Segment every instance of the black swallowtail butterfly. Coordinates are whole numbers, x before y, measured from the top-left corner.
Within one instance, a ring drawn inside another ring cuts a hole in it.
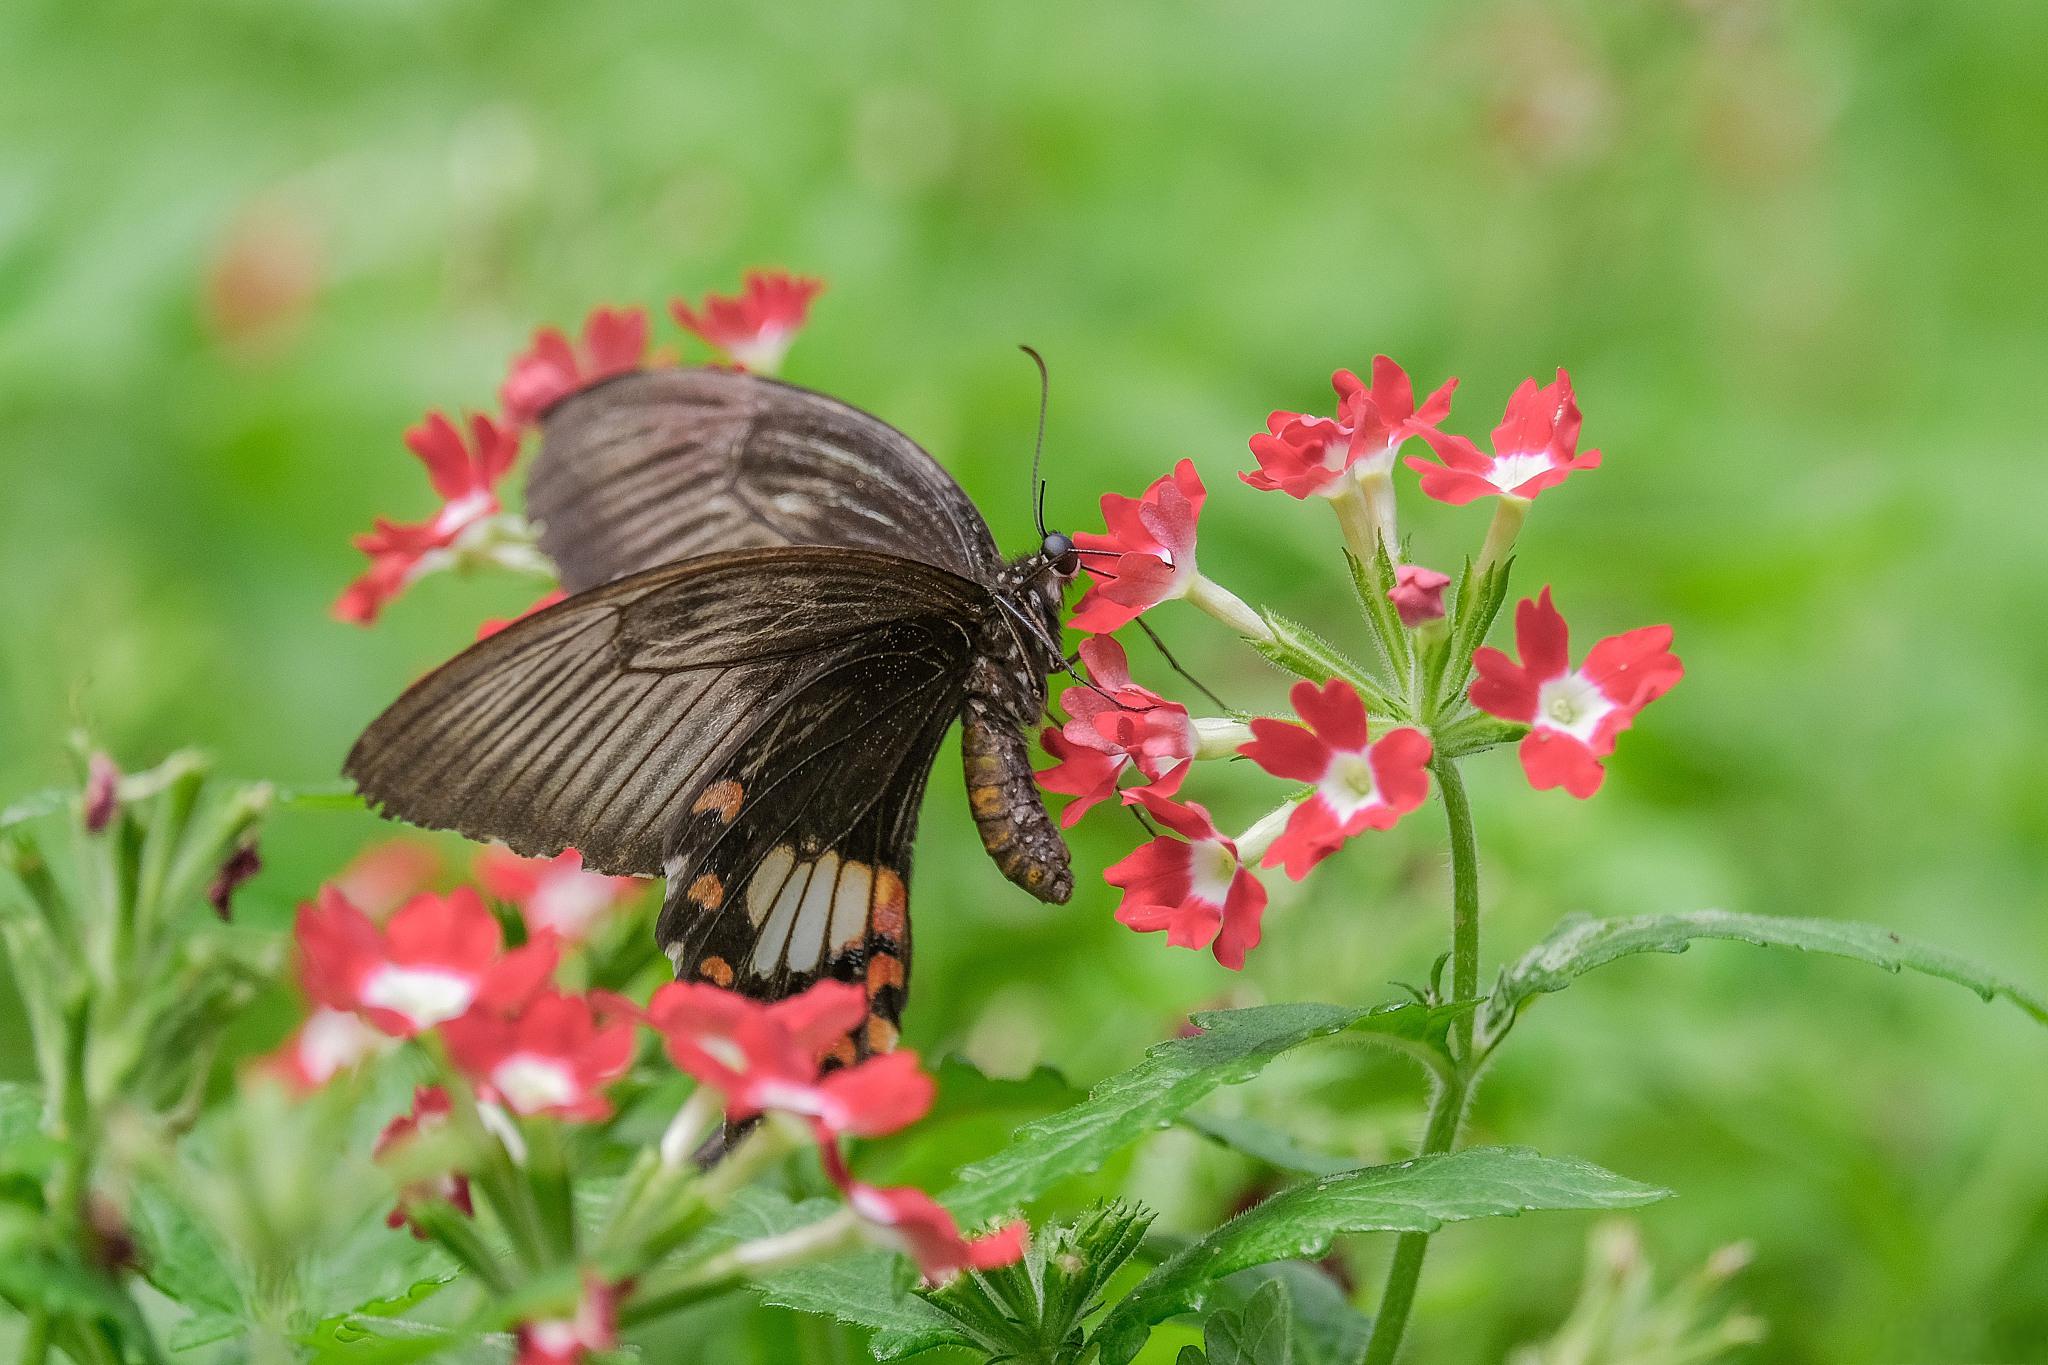
[[[827,976],[865,986],[871,1012],[857,1051],[883,1051],[894,1043],[911,959],[908,889],[914,828],[932,761],[953,716],[961,716],[968,796],[986,848],[1008,878],[1045,901],[1064,902],[1073,888],[1067,852],[1037,793],[1025,737],[1046,710],[1048,674],[1064,665],[1058,647],[1063,591],[1079,565],[1070,540],[1049,533],[1038,552],[1004,563],[976,506],[928,453],[879,419],[820,394],[741,372],[668,368],[622,376],[569,396],[545,415],[527,506],[570,597],[478,643],[407,690],[358,740],[344,770],[382,813],[545,857],[573,845],[600,872],[668,877],[656,936],[680,975],[776,999]]]

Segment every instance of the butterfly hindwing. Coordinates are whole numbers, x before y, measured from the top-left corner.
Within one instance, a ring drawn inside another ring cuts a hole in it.
[[[761,998],[783,998],[826,976],[862,984],[870,996],[870,1022],[855,1043],[861,1053],[892,1046],[907,986],[910,947],[909,890],[912,845],[921,799],[937,747],[961,702],[968,638],[909,621],[890,628],[885,646],[795,693],[704,782],[670,833],[669,888],[656,936],[684,979],[699,978]]]
[[[914,560],[863,551],[817,547],[756,549],[702,557],[642,573],[562,602],[478,643],[413,686],[366,730],[344,766],[366,798],[389,816],[505,843],[527,856],[549,856],[573,845],[595,870],[650,876],[662,871],[669,832],[711,779],[763,726],[783,723],[785,700],[799,696],[832,702],[830,714],[850,718],[872,700],[870,670],[889,667],[897,640],[913,640],[927,658],[938,640],[966,640],[990,607],[985,588]],[[956,685],[966,669],[965,645],[946,657]]]
[[[750,374],[707,368],[666,368],[622,376],[569,397],[543,419],[541,448],[528,483],[527,510],[567,589],[574,593],[664,563],[713,552],[776,544],[842,546],[907,556],[986,584],[1000,563],[984,520],[951,476],[917,444],[883,421],[824,395]]]

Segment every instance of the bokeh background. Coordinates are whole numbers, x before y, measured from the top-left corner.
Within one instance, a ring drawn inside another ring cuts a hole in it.
[[[1246,437],[1272,408],[1326,409],[1328,372],[1387,350],[1426,383],[1463,376],[1452,427],[1483,433],[1514,381],[1568,365],[1607,465],[1543,499],[1524,536],[1519,587],[1550,583],[1582,632],[1670,620],[1691,674],[1626,740],[1596,801],[1529,792],[1507,754],[1475,764],[1489,963],[1519,950],[1562,915],[1701,908],[1870,919],[2048,982],[2047,470],[2038,411],[2048,352],[2046,7],[2023,0],[1957,5],[1660,0],[1631,3],[592,5],[455,0],[87,6],[15,0],[0,11],[0,784],[7,797],[64,776],[66,731],[87,725],[131,765],[198,743],[234,773],[327,782],[356,730],[407,681],[532,594],[518,581],[431,580],[367,632],[327,617],[372,515],[423,516],[430,496],[398,433],[427,406],[488,405],[505,362],[536,323],[733,285],[748,265],[788,265],[831,282],[788,372],[900,424],[955,470],[1009,548],[1031,544],[1026,465],[1037,391],[1017,341],[1045,350],[1054,375],[1048,466],[1054,520],[1086,527],[1102,490],[1134,491],[1185,455],[1211,484],[1200,558],[1210,573],[1361,648],[1327,512],[1242,487]],[[1579,1155],[1682,1192],[1640,1219],[1649,1254],[1680,1267],[1738,1239],[1756,1248],[1736,1295],[1772,1327],[1753,1360],[2038,1361],[2048,1330],[2048,1037],[2015,1010],[1848,964],[1716,945],[1613,967],[1534,1010],[1492,1074],[1472,1136]],[[1246,974],[1116,928],[1095,871],[1134,842],[1129,821],[1095,816],[1076,836],[1084,889],[1067,908],[1039,907],[1005,885],[977,850],[950,754],[935,779],[919,853],[915,1044],[1015,1076],[1043,1063],[1082,1083],[1125,1065],[1195,1005],[1306,997],[1371,1002],[1426,974],[1446,919],[1440,823],[1429,815],[1357,844],[1302,888],[1282,888]],[[1431,1250],[1412,1357],[1492,1362],[1559,1322],[1579,1279],[1587,1220],[1554,1215],[1455,1228]],[[1364,1053],[1326,1049],[1223,1099],[1362,1158],[1400,1152],[1417,1126],[1417,1078]],[[1173,1134],[1105,1178],[1153,1199],[1169,1228],[1202,1226],[1256,1177],[1241,1161]],[[246,913],[276,918],[378,830],[367,815],[303,813],[279,822]],[[1158,623],[1207,681],[1242,706],[1277,706],[1281,683],[1190,610],[1166,608]],[[727,1360],[782,1360],[824,1349],[778,1315],[735,1307],[708,1324]],[[1424,507],[1407,485],[1405,522],[1420,560],[1451,566],[1478,543],[1485,512]],[[1242,819],[1275,793],[1246,768],[1202,774],[1193,794]],[[28,1071],[9,1004],[0,1071]],[[1383,1245],[1348,1250],[1368,1287]]]

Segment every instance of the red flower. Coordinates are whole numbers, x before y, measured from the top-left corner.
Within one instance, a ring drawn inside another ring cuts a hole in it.
[[[353,1012],[316,1006],[290,1038],[258,1065],[285,1082],[292,1090],[303,1093],[318,1089],[342,1071],[393,1045],[392,1037],[373,1027]]]
[[[1177,791],[1201,742],[1186,709],[1132,681],[1125,654],[1114,639],[1101,635],[1082,642],[1079,650],[1092,685],[1067,687],[1060,700],[1071,717],[1062,729],[1045,731],[1043,745],[1060,763],[1038,774],[1040,784],[1050,791],[1075,796],[1062,814],[1062,825],[1072,827],[1088,809],[1113,795],[1122,773],[1134,767],[1144,775],[1151,788],[1169,796]]]
[[[1433,427],[1448,415],[1457,380],[1447,381],[1417,408],[1410,379],[1400,366],[1382,354],[1373,361],[1373,383],[1369,389],[1351,370],[1336,370],[1331,381],[1340,399],[1337,419],[1282,411],[1270,414],[1267,432],[1250,437],[1250,448],[1261,469],[1239,476],[1253,488],[1282,491],[1299,499],[1313,495],[1332,496],[1342,490],[1344,474],[1356,468],[1361,475],[1390,473],[1395,455],[1408,438]]]
[[[556,404],[572,394],[608,378],[635,371],[646,362],[650,327],[645,309],[637,307],[621,309],[598,307],[589,314],[582,329],[581,353],[559,329],[545,326],[535,332],[529,349],[515,358],[499,393],[504,420],[515,431],[531,426]]]
[[[775,271],[746,273],[740,296],[708,295],[700,313],[681,300],[671,301],[671,310],[678,324],[716,349],[723,350],[738,367],[770,375],[777,373],[797,331],[805,324],[810,302],[824,287],[820,280]]]
[[[517,433],[500,427],[483,415],[472,415],[468,442],[443,413],[433,412],[405,434],[405,443],[426,465],[432,485],[444,504],[429,522],[403,525],[379,518],[372,531],[356,538],[355,545],[372,559],[370,568],[349,586],[334,606],[334,615],[345,621],[367,624],[414,579],[451,559],[458,544],[501,511],[494,487],[514,463],[518,450]]]
[[[879,1188],[848,1181],[844,1187],[850,1206],[871,1227],[870,1238],[913,1258],[929,1283],[936,1283],[967,1269],[988,1270],[1015,1263],[1025,1254],[1028,1238],[1028,1227],[1019,1220],[977,1239],[962,1238],[953,1216],[930,1196],[914,1188]]]
[[[1179,837],[1156,837],[1105,871],[1105,880],[1126,892],[1114,918],[1138,932],[1166,931],[1170,945],[1199,949],[1210,946],[1219,963],[1234,970],[1242,969],[1247,951],[1258,943],[1267,892],[1239,855],[1236,844],[1217,830],[1205,809],[1196,803],[1181,804],[1142,787],[1132,794],[1162,824]]]
[[[602,875],[584,870],[581,855],[572,848],[552,858],[524,858],[497,844],[480,849],[475,861],[476,877],[489,895],[518,907],[531,934],[552,933],[572,942],[581,941],[604,914],[636,897],[646,884],[632,877]]]
[[[1406,462],[1422,475],[1421,489],[1429,497],[1458,506],[1486,496],[1510,496],[1526,500],[1564,481],[1574,470],[1597,468],[1601,459],[1598,450],[1576,454],[1581,418],[1567,373],[1560,368],[1555,383],[1539,387],[1533,378],[1525,380],[1510,397],[1503,420],[1491,436],[1495,454],[1482,454],[1470,439],[1429,429],[1420,432],[1442,464],[1417,455]]]
[[[1250,722],[1255,738],[1239,750],[1265,770],[1279,777],[1313,783],[1316,789],[1291,811],[1284,831],[1265,853],[1262,866],[1282,866],[1289,877],[1298,881],[1345,841],[1369,828],[1386,829],[1423,802],[1428,790],[1427,766],[1432,743],[1421,731],[1403,726],[1374,742],[1369,739],[1366,708],[1351,685],[1339,678],[1319,688],[1305,680],[1294,685],[1289,698],[1307,726],[1261,717]]]
[[[615,1009],[611,1000],[569,996],[550,990],[525,1005],[515,1016],[477,1008],[440,1026],[453,1061],[476,1084],[480,1096],[524,1115],[548,1115],[577,1120],[598,1120],[608,1117],[612,1109],[602,1090],[624,1073],[633,1058],[636,1026],[634,1018]]]
[[[382,919],[411,897],[426,889],[440,873],[441,856],[434,846],[411,838],[392,838],[370,846],[353,858],[331,884],[342,897],[376,919]]]
[[[1684,676],[1682,662],[1668,651],[1674,634],[1668,625],[1645,627],[1599,641],[1576,671],[1570,665],[1568,629],[1546,586],[1538,599],[1518,603],[1516,629],[1519,664],[1497,649],[1482,647],[1473,658],[1479,676],[1468,692],[1474,705],[1493,715],[1532,726],[1518,750],[1531,785],[1540,790],[1561,786],[1581,800],[1596,793],[1605,776],[1601,759],[1613,751],[1615,739],[1649,703],[1669,690]]]
[[[373,1148],[373,1157],[379,1159],[416,1135],[446,1125],[451,1113],[450,1099],[443,1088],[422,1086],[416,1089],[411,1112],[393,1118],[380,1133]],[[412,1222],[409,1210],[423,1202],[447,1202],[469,1217],[474,1213],[467,1177],[458,1172],[447,1172],[437,1178],[407,1184],[400,1192],[398,1205],[387,1215],[386,1224],[394,1229]],[[424,1239],[426,1235],[415,1222],[414,1236]]]
[[[1128,623],[1153,605],[1187,594],[1196,578],[1195,545],[1197,526],[1206,491],[1191,461],[1181,460],[1171,475],[1154,482],[1138,500],[1110,493],[1100,499],[1107,534],[1080,533],[1073,538],[1088,555],[1083,558],[1089,572],[1097,578],[1082,599],[1069,624],[1088,633],[1108,633]]]
[[[826,980],[787,1000],[768,1005],[701,982],[674,982],[660,987],[651,999],[647,1016],[665,1038],[669,1055],[680,1069],[725,1094],[727,1118],[739,1122],[769,1109],[808,1118],[826,1139],[834,1135],[877,1136],[899,1130],[923,1116],[931,1104],[935,1087],[913,1052],[901,1051],[875,1056],[820,1077],[825,1061],[867,1016],[866,992],[852,983]]]
[[[446,896],[423,894],[410,899],[381,929],[332,886],[322,888],[317,903],[300,906],[295,929],[304,983],[318,1002],[332,1009],[356,1011],[386,1033],[404,1038],[465,1013],[475,1003],[512,1010],[542,988],[553,970],[559,950],[552,938],[540,939],[501,955],[502,933],[498,922],[473,890],[460,888]]]
[[[586,1274],[579,1299],[570,1317],[532,1320],[521,1323],[515,1331],[518,1350],[515,1365],[572,1365],[583,1360],[588,1352],[610,1350],[618,1345],[617,1316],[619,1288]]]
[[[1387,593],[1403,625],[1412,629],[1430,621],[1445,618],[1444,592],[1451,581],[1450,576],[1413,564],[1401,564],[1395,568],[1395,586]]]
[[[558,588],[539,598],[516,616],[509,618],[487,618],[479,627],[476,638],[481,641],[503,630],[513,623],[544,610],[566,599],[567,595],[565,590]]]

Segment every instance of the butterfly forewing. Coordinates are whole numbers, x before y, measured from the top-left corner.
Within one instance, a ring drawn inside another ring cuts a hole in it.
[[[989,582],[1000,561],[979,512],[947,472],[913,441],[878,419],[826,396],[749,374],[711,369],[660,369],[624,376],[572,396],[546,414],[526,507],[568,590],[576,592],[671,561],[744,547],[783,544],[862,548],[913,558],[978,582]]]
[[[591,867],[610,873],[652,875],[662,872],[670,829],[724,762],[795,695],[825,696],[851,682],[850,664],[890,650],[905,621],[943,626],[955,638],[992,608],[986,589],[941,569],[886,555],[831,548],[769,548],[702,557],[640,574],[574,597],[480,642],[409,689],[360,738],[344,767],[368,800],[393,817],[505,843],[530,857],[577,847]]]

